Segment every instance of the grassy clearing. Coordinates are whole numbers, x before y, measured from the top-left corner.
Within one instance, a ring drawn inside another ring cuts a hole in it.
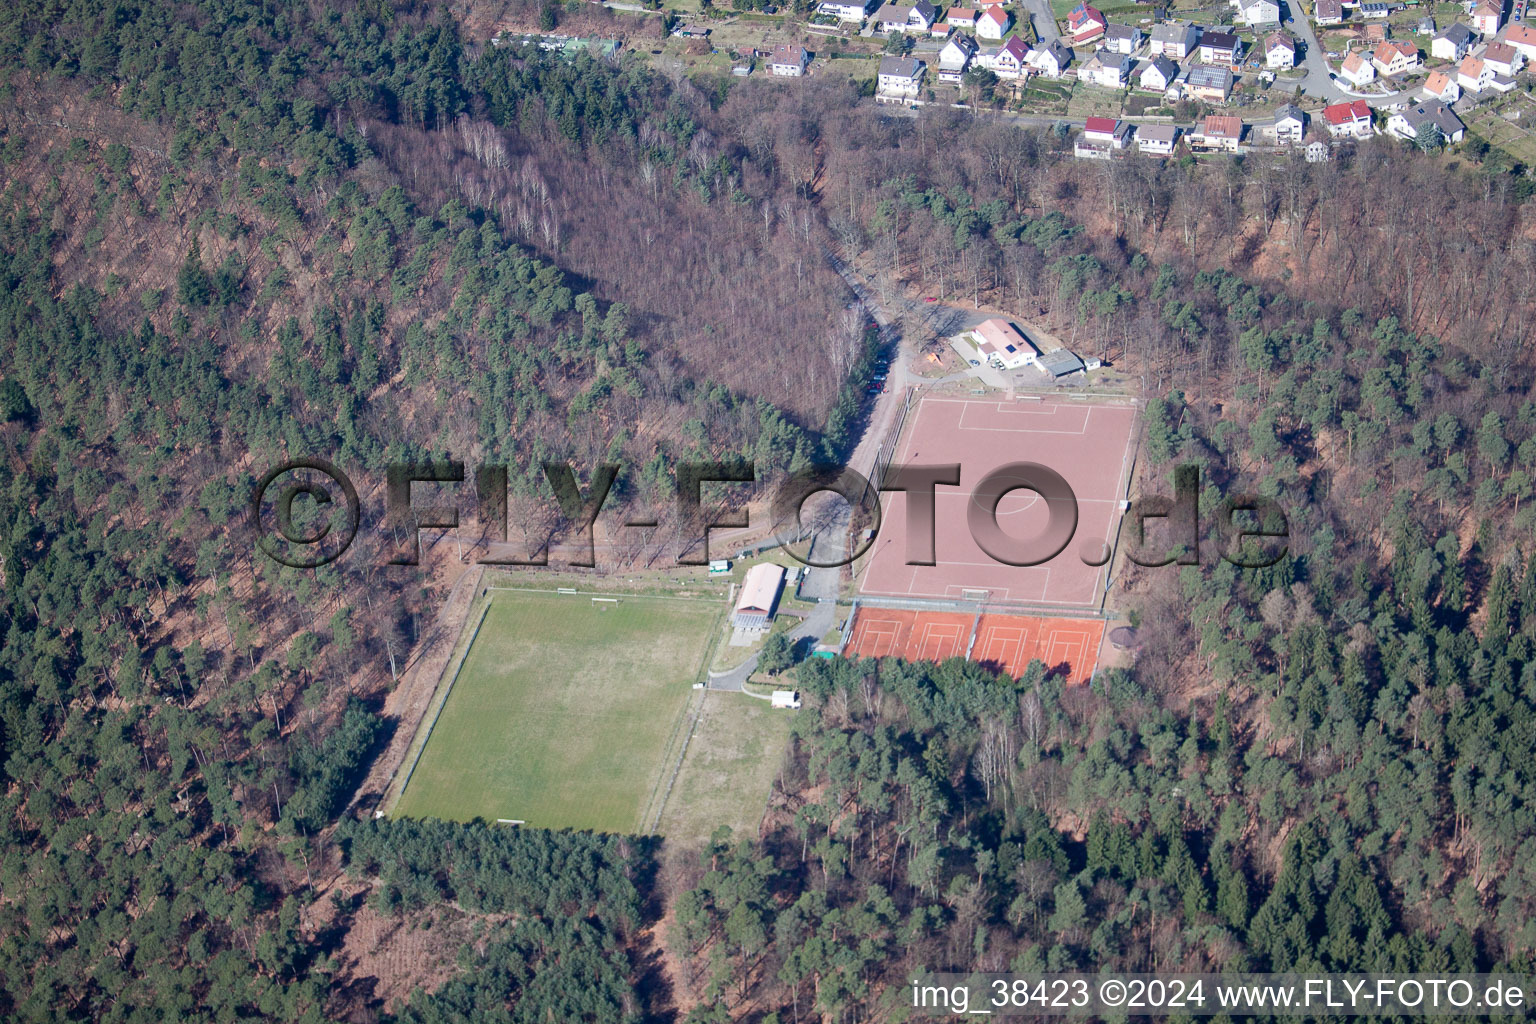
[[[619,603],[594,603],[589,595],[494,591],[485,619],[396,809],[396,814],[457,820],[515,818],[534,826],[634,831],[642,827],[640,817],[665,768],[667,747],[691,695],[724,608],[721,602],[626,595]]]
[[[719,825],[729,825],[737,837],[755,837],[788,741],[791,726],[797,712],[771,708],[768,702],[740,693],[710,691],[705,694],[702,716],[693,736],[672,793],[663,812],[659,831],[670,839],[685,843],[705,841]]]

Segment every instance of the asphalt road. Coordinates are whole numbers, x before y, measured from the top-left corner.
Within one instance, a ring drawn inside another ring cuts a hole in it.
[[[1049,0],[1023,0],[1023,7],[1029,14],[1039,41],[1042,45],[1047,46],[1053,41],[1061,38]]]
[[[1405,93],[1401,91],[1384,94],[1357,93],[1340,82],[1330,78],[1330,70],[1325,57],[1325,49],[1319,42],[1313,25],[1307,18],[1295,19],[1288,14],[1283,22],[1284,26],[1302,40],[1304,47],[1302,65],[1308,73],[1302,84],[1304,94],[1332,103],[1363,99],[1373,108],[1387,104]]]

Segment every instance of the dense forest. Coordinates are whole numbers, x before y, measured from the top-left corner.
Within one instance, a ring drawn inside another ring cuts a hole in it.
[[[1433,157],[1381,140],[1321,166],[1269,155],[1214,162],[1072,162],[1062,136],[944,112],[890,117],[832,78],[781,85],[663,77],[638,61],[501,54],[433,5],[20,1],[0,14],[0,629],[0,1014],[11,1020],[721,1020],[883,1020],[908,967],[1530,969],[1536,884],[1530,748],[1536,685],[1536,401],[1529,393],[1533,236],[1524,169],[1471,150]],[[1094,343],[1145,385],[1149,487],[1176,463],[1199,462],[1212,492],[1250,489],[1280,498],[1292,517],[1292,557],[1264,571],[1212,564],[1129,576],[1124,588],[1145,640],[1135,668],[1069,691],[1034,669],[1016,681],[974,665],[811,662],[795,670],[810,700],[760,837],[723,837],[663,873],[655,839],[358,819],[353,795],[395,724],[377,712],[444,594],[433,566],[385,568],[389,531],[367,530],[356,556],[308,574],[256,557],[240,519],[253,480],[275,460],[319,452],[349,466],[442,456],[511,463],[517,495],[538,495],[538,457],[624,458],[640,501],[679,457],[747,455],[773,470],[840,455],[857,435],[867,326],[824,256],[856,257],[910,335],[937,336],[923,293],[1038,317],[1088,351]],[[366,928],[394,934],[408,969],[359,961],[348,936]]]

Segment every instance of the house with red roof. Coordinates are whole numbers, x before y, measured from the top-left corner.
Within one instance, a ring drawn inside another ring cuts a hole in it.
[[[1388,40],[1380,43],[1373,52],[1371,58],[1372,64],[1381,75],[1390,77],[1417,69],[1422,63],[1418,49],[1408,42]]]
[[[1006,35],[1012,21],[1012,16],[1006,9],[1000,6],[993,6],[988,8],[976,18],[975,25],[977,35],[981,38],[995,40],[1000,40]]]
[[[1327,105],[1322,113],[1329,134],[1338,137],[1363,138],[1374,134],[1371,109],[1364,99]]]
[[[1072,9],[1068,17],[1068,28],[1074,46],[1089,42],[1102,36],[1107,28],[1108,22],[1104,15],[1095,8],[1083,2]]]

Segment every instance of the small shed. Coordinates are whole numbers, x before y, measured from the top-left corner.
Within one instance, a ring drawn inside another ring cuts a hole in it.
[[[774,690],[771,696],[771,704],[773,708],[796,709],[800,708],[802,704],[797,691],[789,690]]]

